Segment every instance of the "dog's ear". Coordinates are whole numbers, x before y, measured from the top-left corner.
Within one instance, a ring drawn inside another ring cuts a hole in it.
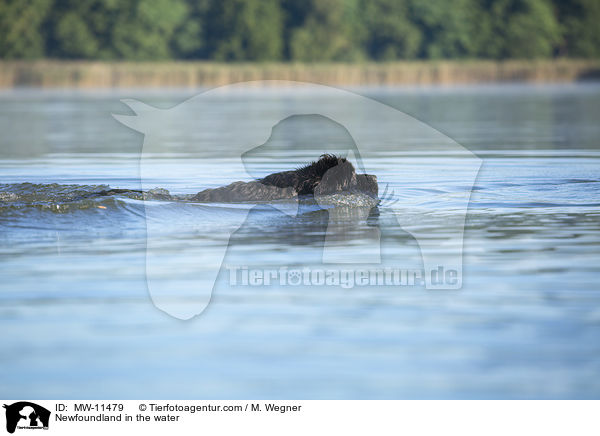
[[[317,185],[314,190],[314,195],[325,195],[347,190],[356,185],[357,181],[356,173],[351,163],[346,161],[347,162],[342,162],[326,171],[320,182]]]

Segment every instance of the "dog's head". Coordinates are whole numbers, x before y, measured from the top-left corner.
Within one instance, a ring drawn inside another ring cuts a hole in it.
[[[373,197],[377,197],[378,191],[377,179],[375,175],[361,174],[357,174],[353,165],[344,158],[338,158],[334,161],[327,155],[329,159],[328,163],[331,165],[325,172],[320,181],[314,188],[314,195],[326,195],[335,193],[356,191]]]
[[[326,195],[349,190],[358,183],[355,170],[352,164],[346,160],[342,161],[340,160],[338,164],[330,168],[325,172],[320,181],[316,186],[314,190],[314,195]]]
[[[357,191],[361,192],[376,198],[378,197],[378,187],[377,178],[375,175],[365,174],[357,174]]]

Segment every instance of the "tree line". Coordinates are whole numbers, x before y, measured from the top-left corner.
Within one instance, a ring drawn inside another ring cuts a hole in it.
[[[388,61],[404,59],[522,59],[561,57],[600,58],[600,0],[243,0],[0,0],[0,59],[27,59],[44,58],[110,60],[164,60],[168,59],[234,61],[352,62],[365,60]]]

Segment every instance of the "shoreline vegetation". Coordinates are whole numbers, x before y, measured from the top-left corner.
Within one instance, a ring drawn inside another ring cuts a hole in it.
[[[409,61],[382,63],[331,63],[313,64],[291,63],[224,63],[196,61],[192,62],[175,61],[169,62],[115,62],[43,60],[39,61],[0,61],[0,88],[32,87],[45,88],[143,88],[168,87],[196,88],[257,80],[288,80],[338,86],[448,85],[512,82],[520,83],[564,83],[588,80],[600,80],[600,60],[586,60],[558,59],[560,60],[510,61]]]
[[[338,86],[450,85],[454,84],[511,83],[565,83],[588,80],[600,80],[600,60],[585,60],[559,59],[555,60],[459,61],[406,61],[379,63],[320,63],[314,64],[292,63],[222,63],[201,61],[137,62],[62,61],[52,60],[28,61],[0,61],[0,88],[5,89],[20,87],[55,88],[137,88],[172,87],[195,88],[258,80],[285,80],[307,82]]]

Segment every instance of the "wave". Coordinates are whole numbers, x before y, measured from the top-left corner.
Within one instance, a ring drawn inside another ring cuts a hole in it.
[[[106,185],[47,184],[19,183],[17,184],[0,184],[0,214],[5,214],[16,211],[31,209],[56,213],[68,213],[76,210],[97,209],[117,209],[123,207],[126,199],[135,200],[136,195],[110,196],[102,195],[102,192],[110,188]]]

